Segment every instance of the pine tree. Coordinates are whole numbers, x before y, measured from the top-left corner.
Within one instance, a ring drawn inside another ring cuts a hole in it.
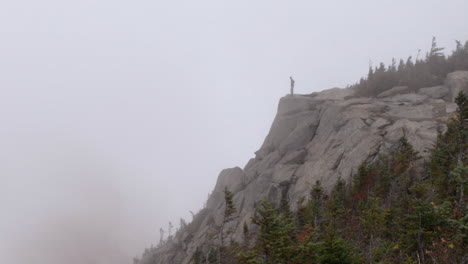
[[[347,199],[347,195],[346,183],[342,178],[338,178],[337,182],[331,192],[330,197],[327,204],[327,209],[328,217],[330,224],[336,228],[340,228],[345,226],[346,207]]]
[[[438,138],[435,146],[432,150],[431,169],[433,180],[437,187],[440,196],[444,196],[455,197],[457,194],[457,188],[456,177],[454,177],[449,173],[454,171],[456,167],[464,168],[463,164],[468,163],[468,159],[465,154],[466,150],[468,147],[468,125],[466,120],[468,119],[468,99],[464,93],[460,92],[456,98],[456,102],[458,106],[457,117],[449,123],[445,134],[440,134]]]
[[[283,190],[280,202],[280,208],[279,212],[286,218],[291,219],[293,218],[292,210],[291,212],[289,200],[287,196],[287,189],[286,189],[284,190]]]
[[[308,202],[306,202],[306,198],[302,195],[298,200],[296,204],[297,205],[296,218],[297,225],[300,229],[301,228],[305,226],[311,222],[313,218],[312,213],[311,207],[310,207]]]
[[[205,258],[204,260],[203,252],[197,247],[193,255],[191,260],[193,264],[201,264],[205,263]]]
[[[244,222],[243,225],[243,244],[244,248],[248,248],[249,246],[250,240],[249,242],[250,238],[250,232],[248,226],[246,222]]]
[[[219,232],[220,244],[218,256],[218,260],[219,264],[224,264],[225,262],[226,249],[224,241],[226,233],[225,226],[230,222],[236,218],[236,215],[235,215],[237,211],[234,205],[233,199],[233,195],[228,189],[226,185],[224,192],[225,208],[224,212],[223,221]],[[232,232],[232,230],[227,230],[228,234]]]
[[[276,263],[280,264],[282,263],[287,264],[294,256],[294,242],[293,238],[295,227],[292,221],[282,214],[279,214],[277,210],[273,208],[272,204],[268,201],[262,201],[256,215],[253,219],[253,223],[260,227],[260,231],[256,245],[257,250],[256,252],[260,255],[253,259],[262,259],[262,263]]]
[[[461,42],[457,40],[456,43],[456,48],[448,59],[448,62],[450,66],[450,70],[452,71],[463,70],[468,70],[468,40],[465,45],[461,45],[463,44]]]
[[[338,234],[333,226],[328,226],[326,234],[324,240],[320,245],[319,258],[319,264],[351,264],[356,263],[356,259],[353,255],[352,250],[348,243],[342,238]]]
[[[374,252],[378,246],[375,241],[384,233],[385,226],[387,225],[386,220],[389,214],[388,210],[383,208],[381,199],[374,197],[370,197],[362,210],[362,215],[360,219],[364,228],[363,228],[368,236],[369,242],[368,241],[369,247],[368,253],[369,263],[374,263]]]
[[[319,226],[319,222],[322,209],[323,205],[323,199],[324,191],[321,185],[320,181],[317,180],[312,189],[310,193],[311,209],[313,218],[313,222],[314,228],[318,228]]]
[[[443,52],[441,52],[445,49],[437,46],[436,39],[437,38],[433,37],[432,42],[431,49],[426,60],[429,67],[429,71],[431,75],[432,75],[435,82],[441,83],[445,77],[448,72],[450,71],[449,67],[447,67],[447,62],[445,56]]]
[[[219,249],[215,249],[213,246],[212,248],[210,248],[208,255],[208,264],[214,264],[219,262],[219,253],[216,252],[219,252]]]

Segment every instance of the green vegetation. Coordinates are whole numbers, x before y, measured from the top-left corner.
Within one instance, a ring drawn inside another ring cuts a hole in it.
[[[396,86],[406,86],[411,90],[415,90],[419,88],[441,85],[446,77],[448,73],[459,70],[468,70],[468,40],[463,46],[460,41],[456,41],[456,48],[448,58],[442,53],[443,48],[437,47],[436,40],[434,37],[432,43],[431,50],[426,54],[425,58],[419,58],[419,53],[414,62],[411,56],[406,61],[400,60],[398,66],[394,58],[392,64],[387,67],[381,62],[378,67],[372,68],[370,66],[367,78],[363,78],[357,83],[350,86],[356,90],[360,96],[375,96]]]
[[[468,183],[468,98],[461,92],[456,100],[459,106],[457,116],[450,121],[446,132],[440,134],[426,161],[421,158],[404,136],[391,153],[380,157],[372,164],[362,164],[349,184],[340,179],[328,195],[318,181],[312,187],[308,198],[302,197],[297,203],[297,211],[291,212],[288,199],[283,198],[277,209],[268,201],[262,201],[251,221],[256,228],[249,229],[247,224],[243,225],[244,241],[241,245],[234,242],[222,249],[229,253],[217,259],[217,263],[274,264],[301,264],[312,263],[325,264],[370,263],[462,263],[468,259],[467,247],[468,231],[468,200],[465,194]],[[232,197],[226,188],[225,196],[226,208],[224,221],[231,221],[235,209],[232,203]]]

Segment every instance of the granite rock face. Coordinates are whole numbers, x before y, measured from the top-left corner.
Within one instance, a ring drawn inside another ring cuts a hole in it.
[[[221,225],[224,209],[223,191],[226,185],[233,193],[235,205],[239,213],[237,220],[229,223],[228,227],[234,230],[230,237],[238,241],[242,241],[242,226],[244,222],[250,224],[256,204],[263,199],[268,199],[278,206],[282,195],[286,195],[293,206],[300,196],[307,195],[312,185],[319,179],[326,190],[330,190],[338,178],[349,180],[362,162],[371,162],[380,154],[388,153],[404,134],[417,151],[424,156],[424,151],[434,143],[439,129],[444,128],[446,123],[456,110],[453,99],[459,91],[468,91],[468,72],[456,72],[449,74],[445,85],[420,89],[415,93],[409,93],[406,89],[398,88],[386,94],[380,94],[378,98],[361,98],[353,97],[353,90],[336,88],[309,95],[294,95],[281,98],[276,116],[269,132],[262,146],[243,169],[238,167],[224,170],[220,174],[215,188],[206,205],[188,226],[182,227],[176,235],[164,245],[146,254],[138,264],[169,263],[190,263],[190,259],[197,248],[207,254],[210,245],[218,244],[217,227]]]

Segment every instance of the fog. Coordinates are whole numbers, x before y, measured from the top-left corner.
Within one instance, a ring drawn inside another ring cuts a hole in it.
[[[207,1],[148,1],[88,0],[74,1],[52,0],[0,1],[0,263],[72,264],[131,263],[131,258],[142,253],[145,247],[159,243],[159,227],[167,228],[168,222],[178,223],[180,218],[191,220],[190,211],[199,211],[214,186],[219,172],[224,168],[244,165],[261,144],[275,115],[278,99],[289,91],[289,75],[296,79],[296,93],[308,93],[334,87],[345,87],[367,73],[369,63],[390,62],[392,57],[403,58],[429,48],[432,36],[437,36],[439,45],[452,49],[456,40],[468,40],[467,0],[321,1]]]

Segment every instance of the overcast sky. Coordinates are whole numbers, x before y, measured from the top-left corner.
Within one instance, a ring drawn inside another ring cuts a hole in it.
[[[262,143],[274,117],[279,98],[289,92],[289,75],[295,76],[297,93],[308,93],[334,87],[345,87],[367,73],[369,61],[389,63],[393,57],[406,57],[428,49],[432,36],[437,36],[440,45],[453,49],[455,40],[468,40],[467,0],[407,0],[305,1],[201,0],[196,1],[42,0],[2,0],[0,7],[0,262],[19,264],[127,264],[146,247],[159,241],[159,228],[171,221],[178,223],[180,217],[191,219],[189,212],[200,209],[215,184],[218,173],[224,168],[244,165]]]

